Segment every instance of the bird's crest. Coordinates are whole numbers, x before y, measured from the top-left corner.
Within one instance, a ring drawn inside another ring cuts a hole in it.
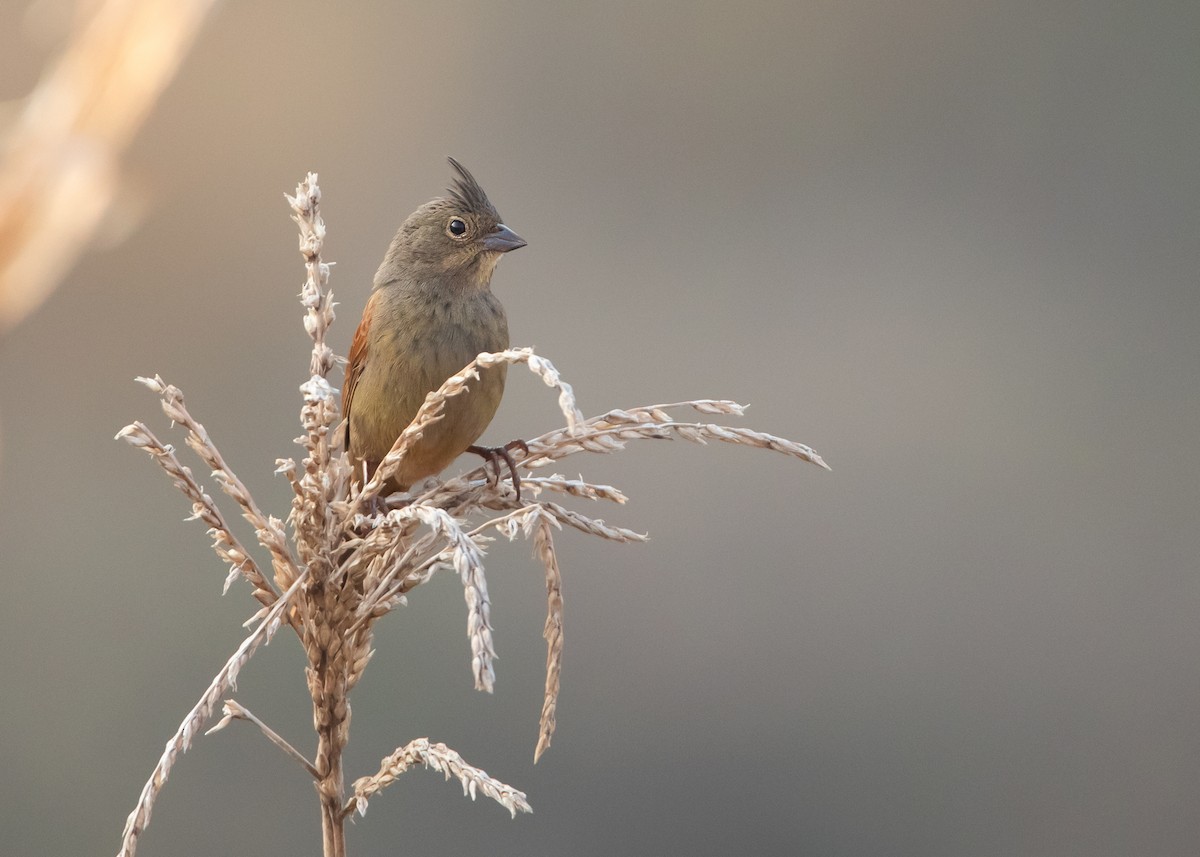
[[[465,207],[470,211],[481,214],[490,214],[498,218],[498,214],[482,188],[469,171],[452,156],[447,159],[451,166],[458,175],[453,181],[452,185],[448,190],[453,200]]]

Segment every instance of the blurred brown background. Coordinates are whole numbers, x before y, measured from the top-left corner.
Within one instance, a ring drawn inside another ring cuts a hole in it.
[[[125,158],[123,210],[142,217],[128,238],[87,253],[48,302],[0,341],[0,719],[5,854],[114,854],[125,818],[170,733],[238,641],[252,604],[242,584],[220,599],[223,573],[183,500],[150,462],[111,437],[136,417],[182,446],[134,375],[158,373],[177,385],[262,505],[283,515],[289,494],[273,460],[292,454],[308,348],[295,298],[303,273],[284,196],[308,170],[320,171],[340,318],[333,341],[344,354],[383,250],[402,217],[448,184],[447,153],[467,163],[529,247],[503,261],[493,285],[508,309],[515,343],[535,345],[575,386],[584,411],[713,395],[754,404],[744,424],[814,445],[835,472],[744,449],[644,443],[617,457],[570,460],[568,470],[620,486],[634,499],[602,516],[652,533],[650,545],[624,547],[563,535],[567,647],[558,736],[541,764],[531,766],[544,665],[542,573],[526,543],[496,545],[488,565],[500,657],[495,697],[472,692],[461,587],[450,574],[435,580],[381,628],[374,665],[356,695],[348,776],[366,774],[396,745],[425,734],[527,792],[537,814],[516,820],[425,772],[407,774],[349,833],[351,854],[1189,855],[1200,840],[1200,451],[1200,167],[1200,6],[1194,3],[684,2],[356,3],[253,0],[219,5]],[[306,776],[247,726],[201,740],[174,771],[140,854],[316,854],[320,821]],[[244,672],[238,699],[306,750],[311,732],[299,651],[285,633]],[[0,99],[24,96],[58,45],[30,35],[23,1],[0,4]],[[516,370],[490,442],[539,433],[559,423],[551,391]]]

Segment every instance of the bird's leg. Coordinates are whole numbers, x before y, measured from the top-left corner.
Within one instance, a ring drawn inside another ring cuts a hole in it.
[[[484,447],[476,445],[469,446],[466,451],[483,457],[486,463],[491,464],[495,469],[495,479],[489,479],[489,485],[494,487],[498,484],[501,473],[500,461],[503,460],[507,465],[510,472],[517,502],[521,503],[521,489],[520,480],[515,468],[515,462],[511,454],[513,449],[521,449],[524,456],[528,454],[528,447],[525,441],[517,439],[510,442],[500,447]]]
[[[358,475],[362,480],[357,482],[360,491],[373,476],[380,463],[379,461],[369,461],[364,459],[359,463],[361,471]],[[366,511],[369,516],[376,517],[383,514],[387,511],[386,501],[382,493],[378,493],[368,502]]]

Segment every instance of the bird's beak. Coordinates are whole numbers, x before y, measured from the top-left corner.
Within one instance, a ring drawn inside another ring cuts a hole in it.
[[[483,238],[482,243],[486,250],[504,253],[526,246],[527,242],[501,222],[495,230]]]

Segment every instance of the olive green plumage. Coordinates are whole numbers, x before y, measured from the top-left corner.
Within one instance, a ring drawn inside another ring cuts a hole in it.
[[[351,346],[343,390],[342,415],[347,418],[347,444],[357,474],[372,472],[419,409],[426,396],[482,352],[503,351],[510,343],[504,309],[489,287],[493,271],[503,254],[526,243],[505,225],[483,189],[463,166],[450,158],[457,175],[448,197],[431,200],[408,217],[395,235],[374,278],[374,288]],[[506,366],[485,369],[465,394],[447,400],[443,418],[427,428],[423,437],[413,446],[390,488],[405,490],[418,481],[441,471],[478,439],[492,419],[503,395]]]

